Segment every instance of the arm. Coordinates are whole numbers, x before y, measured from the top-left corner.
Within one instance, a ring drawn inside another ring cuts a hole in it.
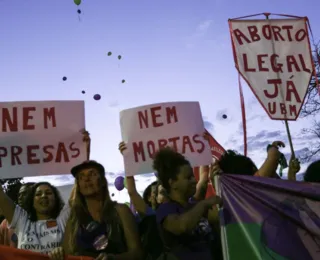
[[[288,175],[288,180],[296,181],[296,175],[300,170],[300,164],[299,160],[295,158],[292,156],[291,156],[289,164]]]
[[[280,155],[281,155],[277,147],[284,147],[284,145],[282,142],[276,141],[277,142],[273,142],[272,145],[268,151],[267,159],[265,161],[258,171],[258,175],[262,177],[273,177],[276,175],[276,171],[278,167]]]
[[[143,215],[147,212],[148,206],[143,199],[136,189],[135,181],[133,176],[127,176],[126,179],[128,193],[130,197],[130,199],[136,210],[139,214],[139,215]],[[127,145],[123,142],[122,141],[119,145],[119,150],[121,154],[127,149],[126,146]]]
[[[143,252],[137,227],[134,217],[132,213],[126,205],[122,204],[118,204],[116,208],[122,223],[123,228],[127,246],[128,246],[128,252],[113,256],[115,260],[138,260],[142,259]]]
[[[15,205],[13,201],[5,194],[3,189],[1,185],[0,186],[0,210],[5,217],[9,223],[11,223],[14,215],[15,209]]]
[[[207,212],[209,208],[208,204],[208,200],[201,201],[190,210],[184,213],[179,215],[175,213],[177,211],[173,208],[167,210],[165,209],[163,210],[170,214],[168,214],[165,216],[159,216],[159,220],[157,211],[157,220],[161,223],[163,228],[173,234],[178,235],[188,233],[194,229],[197,225],[200,220]],[[159,206],[164,208],[169,205],[164,205]],[[158,211],[161,209],[159,207]]]
[[[194,196],[194,199],[199,201],[205,199],[206,194],[207,190],[208,183],[209,177],[208,179],[209,171],[209,166],[201,166],[200,169],[199,180],[197,184],[196,192]]]
[[[133,204],[135,209],[140,215],[144,215],[147,211],[148,206],[143,199],[136,189],[135,181],[133,176],[128,176],[127,178],[126,176],[126,181],[128,193],[130,197],[130,199]]]

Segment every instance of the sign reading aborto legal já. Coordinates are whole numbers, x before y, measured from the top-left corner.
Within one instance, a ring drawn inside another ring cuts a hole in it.
[[[296,120],[299,115],[312,75],[314,69],[309,40],[306,19],[300,19],[250,20],[229,20],[233,50],[236,67],[251,89],[271,119],[286,120]]]

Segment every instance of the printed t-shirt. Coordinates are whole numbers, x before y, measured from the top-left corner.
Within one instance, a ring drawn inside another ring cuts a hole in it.
[[[39,220],[34,222],[30,221],[28,213],[23,209],[19,206],[16,206],[12,222],[8,227],[14,229],[18,237],[18,243],[17,248],[45,254],[47,254],[53,250],[53,249],[61,246],[61,244],[65,230],[66,223],[68,219],[70,213],[70,209],[67,204],[62,210],[57,218],[58,219],[43,220]]]
[[[0,227],[0,245],[8,246],[16,248],[17,246],[17,236],[14,231],[13,229],[9,229],[8,227],[9,225],[7,220],[5,219],[4,219],[1,224]]]
[[[192,232],[188,234],[175,235],[166,230],[161,226],[166,217],[170,215],[179,215],[191,209],[196,203],[189,203],[188,207],[184,208],[179,203],[173,202],[168,202],[160,205],[156,212],[157,223],[159,224],[163,237],[166,247],[170,248],[170,252],[174,254],[178,259],[189,260],[194,259],[209,260],[213,259],[212,254],[210,248],[210,244],[213,240],[213,235],[212,230],[207,219],[202,218]]]

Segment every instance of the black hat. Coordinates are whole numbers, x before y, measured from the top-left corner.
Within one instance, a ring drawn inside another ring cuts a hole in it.
[[[73,167],[71,170],[72,175],[75,177],[77,177],[76,176],[80,170],[88,168],[94,168],[98,169],[98,170],[100,174],[104,174],[105,172],[105,170],[103,166],[97,162],[92,160],[88,160],[90,161],[85,161],[82,163]]]

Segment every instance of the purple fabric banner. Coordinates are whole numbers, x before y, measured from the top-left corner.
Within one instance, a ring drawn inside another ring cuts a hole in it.
[[[315,184],[289,181],[276,179],[248,176],[223,175],[219,177],[219,184],[221,191],[221,195],[224,203],[221,222],[225,229],[229,259],[233,260],[244,259],[261,259],[266,260],[270,259],[282,260],[286,259],[295,260],[312,260],[320,259],[320,184]]]

